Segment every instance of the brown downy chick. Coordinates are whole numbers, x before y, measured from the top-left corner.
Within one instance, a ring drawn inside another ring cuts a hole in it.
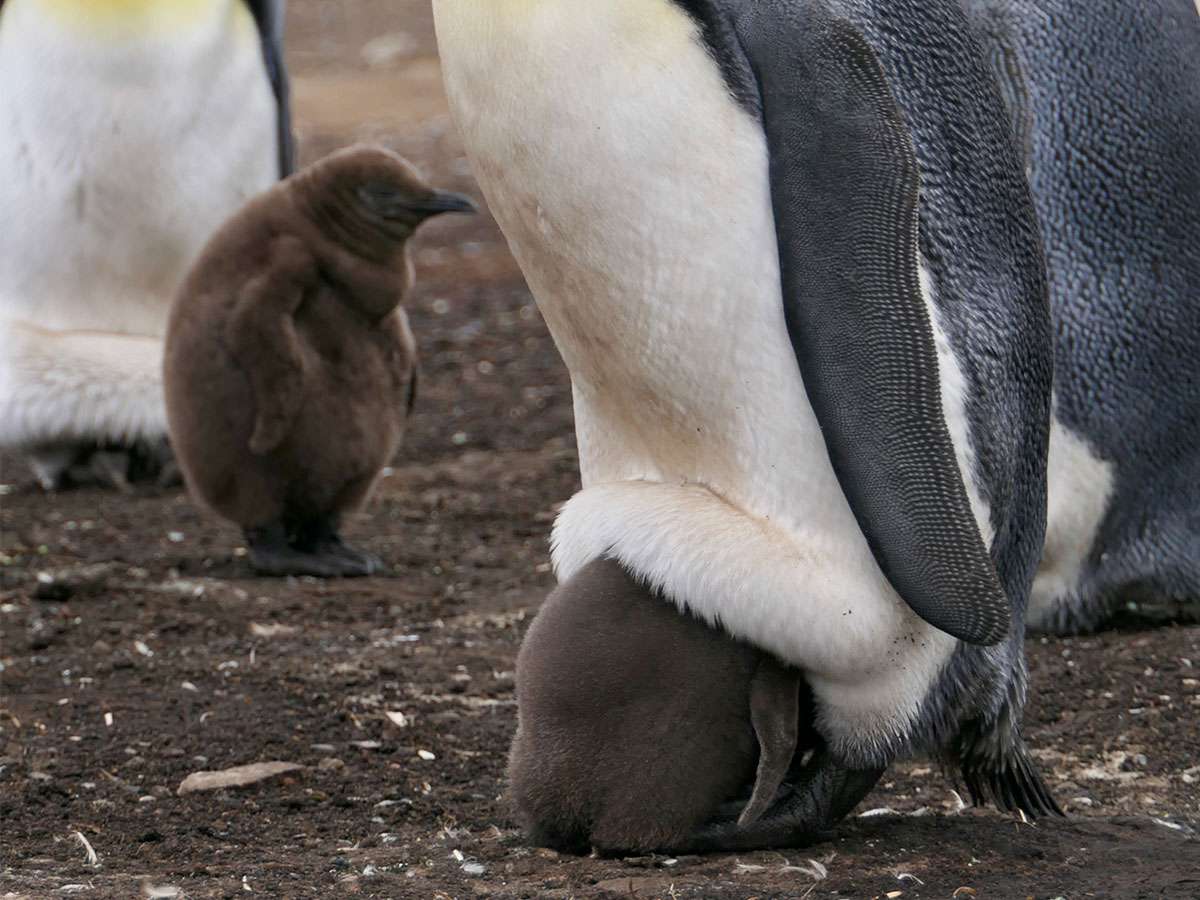
[[[689,616],[639,582],[612,560],[598,559],[549,594],[522,643],[517,662],[518,727],[508,764],[509,798],[535,843],[569,851],[644,852],[684,846],[701,826],[719,816],[744,786],[754,781],[754,792],[741,810],[739,825],[752,823],[769,805],[801,742],[808,740],[807,725],[799,722],[801,674]]]
[[[430,188],[404,159],[383,149],[359,146],[333,153],[250,200],[210,238],[176,294],[166,336],[164,382],[171,438],[190,491],[199,502],[243,527],[256,570],[263,574],[366,575],[375,570],[379,562],[345,544],[339,533],[339,515],[361,503],[397,446],[415,391],[415,344],[400,301],[412,278],[404,243],[425,218],[447,211],[474,211],[469,197]]]

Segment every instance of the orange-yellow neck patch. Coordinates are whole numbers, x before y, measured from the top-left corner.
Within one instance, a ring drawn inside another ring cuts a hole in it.
[[[145,37],[167,37],[225,17],[237,28],[253,27],[253,20],[242,0],[7,0],[6,6],[17,7],[93,38],[117,40]],[[5,13],[18,13],[14,7]]]

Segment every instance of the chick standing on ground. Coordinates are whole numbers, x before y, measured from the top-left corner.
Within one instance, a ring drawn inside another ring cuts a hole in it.
[[[376,476],[397,447],[415,391],[415,345],[400,300],[412,277],[404,243],[424,219],[445,211],[473,211],[475,205],[464,195],[432,189],[402,158],[380,148],[354,147],[331,155],[248,201],[209,241],[177,292],[167,329],[164,382],[171,437],[189,489],[199,502],[243,527],[256,570],[262,574],[367,575],[379,562],[345,544],[338,531],[340,513],[364,501]]]

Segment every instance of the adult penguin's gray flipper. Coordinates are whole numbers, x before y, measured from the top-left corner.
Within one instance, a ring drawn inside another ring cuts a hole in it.
[[[734,19],[737,34],[760,84],[779,249],[786,322],[800,370],[840,485],[882,571],[910,608],[924,620],[958,638],[981,646],[998,643],[1009,635],[1012,612],[972,513],[942,409],[937,352],[919,277],[918,220],[919,170],[906,125],[871,46],[853,24],[830,14],[819,2],[772,2],[750,5]]]
[[[286,0],[246,0],[260,32],[265,63],[277,104],[278,113],[277,128],[280,177],[284,177],[291,173],[294,167],[294,150],[290,119],[289,83],[284,58],[283,33],[283,22]]]

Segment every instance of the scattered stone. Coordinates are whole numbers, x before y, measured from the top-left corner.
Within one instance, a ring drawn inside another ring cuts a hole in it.
[[[601,892],[610,892],[626,897],[655,896],[659,894],[666,894],[672,885],[672,880],[661,876],[635,877],[627,876],[599,881],[594,887]]]
[[[39,574],[39,582],[33,594],[34,599],[41,601],[56,602],[64,602],[72,598],[77,592],[76,586],[68,582],[54,580],[42,581]]]
[[[271,761],[232,767],[224,770],[195,772],[186,777],[177,790],[178,796],[194,792],[242,786],[259,782],[281,774],[303,769],[303,765],[282,761]]]
[[[297,626],[280,623],[265,623],[251,622],[249,625],[249,631],[251,635],[264,638],[294,635],[300,630]]]

